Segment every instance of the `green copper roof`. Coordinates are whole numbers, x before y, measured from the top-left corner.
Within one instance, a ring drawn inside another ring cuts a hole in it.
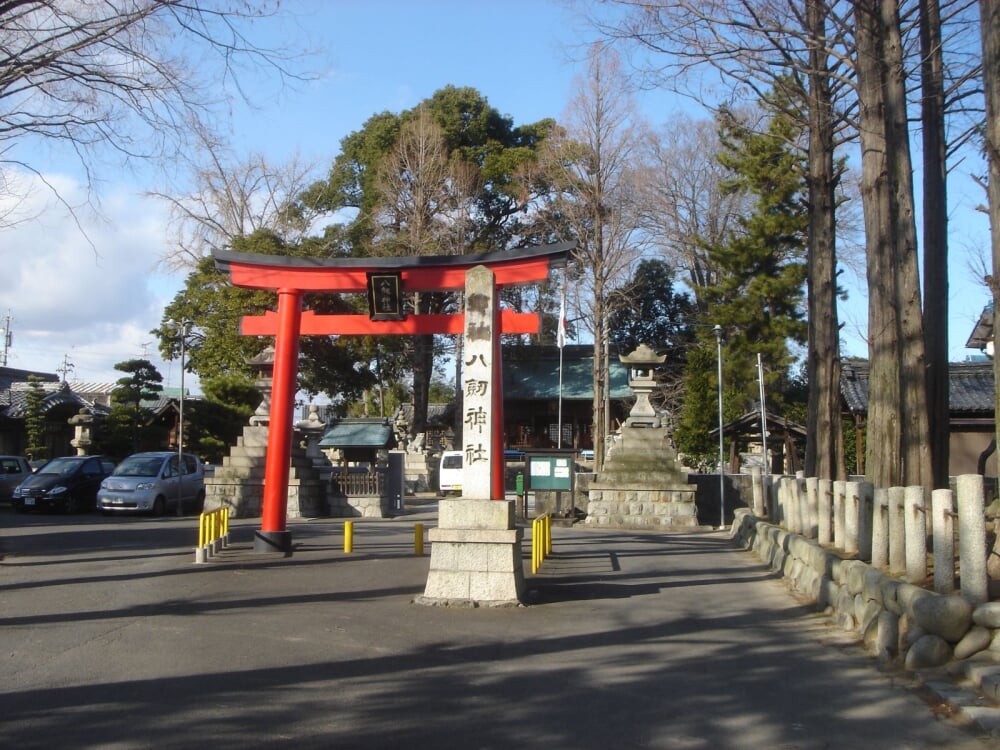
[[[560,357],[558,347],[524,347],[523,351],[516,347],[508,347],[504,349],[503,374],[503,394],[505,400],[555,400],[559,398]],[[593,396],[593,348],[589,346],[568,346],[563,348],[562,367],[562,399],[567,400],[591,400]],[[611,388],[610,399],[626,399],[632,395],[627,383],[629,370],[614,356],[609,358]]]
[[[319,443],[320,447],[347,448],[359,447],[376,448],[382,448],[387,446],[392,436],[392,428],[385,419],[343,419],[328,427]]]

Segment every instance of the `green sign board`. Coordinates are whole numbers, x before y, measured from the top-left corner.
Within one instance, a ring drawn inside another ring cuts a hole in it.
[[[527,459],[528,467],[528,481],[530,490],[547,490],[568,491],[572,490],[574,459],[572,455],[562,456],[541,456],[529,455]]]

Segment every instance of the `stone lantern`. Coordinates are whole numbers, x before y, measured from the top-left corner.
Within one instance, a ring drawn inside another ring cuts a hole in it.
[[[629,377],[628,384],[636,396],[636,400],[626,421],[626,427],[661,427],[661,421],[650,401],[650,396],[656,387],[654,369],[665,361],[667,355],[658,355],[647,344],[640,344],[638,348],[630,354],[619,356],[620,361],[629,367]]]
[[[82,408],[79,413],[69,419],[68,423],[74,427],[74,438],[69,442],[76,450],[78,455],[87,455],[87,450],[92,443],[91,436],[91,425],[94,420],[91,410],[87,408]]]

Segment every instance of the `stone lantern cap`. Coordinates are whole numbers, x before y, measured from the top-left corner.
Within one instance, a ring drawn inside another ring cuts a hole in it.
[[[638,346],[636,350],[627,355],[619,355],[620,361],[630,367],[630,376],[629,385],[634,387],[638,383],[649,382],[653,381],[653,368],[665,361],[666,355],[657,355],[651,347],[644,343]]]
[[[643,342],[631,353],[627,355],[619,355],[620,361],[625,364],[634,366],[645,365],[649,366],[662,364],[666,360],[666,355],[657,355],[653,349]]]

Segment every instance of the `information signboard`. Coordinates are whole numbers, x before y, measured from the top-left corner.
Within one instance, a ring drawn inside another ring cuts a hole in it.
[[[537,455],[527,455],[529,489],[536,490],[572,491],[574,459],[572,455],[553,456]]]

